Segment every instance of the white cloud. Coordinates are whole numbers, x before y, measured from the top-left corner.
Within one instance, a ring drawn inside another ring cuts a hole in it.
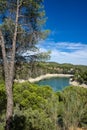
[[[87,65],[87,52],[85,51],[78,51],[70,53],[68,52],[62,52],[55,50],[53,50],[51,56],[51,61],[53,61],[61,63],[66,63],[79,64]]]
[[[51,52],[51,57],[50,61],[53,61],[61,63],[67,63],[78,64],[87,65],[87,44],[77,43],[75,43],[71,42],[73,43],[67,42],[56,42],[48,40],[46,41],[42,41],[42,45],[41,43],[39,46],[41,49],[46,51],[47,50],[51,50],[52,54]]]
[[[56,42],[56,47],[59,49],[63,49],[64,48],[70,50],[77,50],[84,49],[85,46],[87,49],[87,45],[85,44],[80,43],[76,43],[64,42],[58,42],[57,44]]]

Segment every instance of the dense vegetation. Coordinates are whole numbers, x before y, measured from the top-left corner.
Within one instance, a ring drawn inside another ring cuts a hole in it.
[[[39,87],[39,86],[35,84],[31,84],[27,82],[25,83],[14,83],[14,89],[13,87],[14,97],[14,115],[12,121],[12,125],[11,123],[12,130],[69,130],[73,129],[74,130],[78,128],[83,128],[87,129],[87,89],[83,88],[75,87],[66,87],[63,91],[59,92],[55,92],[48,86]],[[26,63],[20,62],[22,63],[17,63],[15,67],[16,73],[15,78],[18,79],[27,79],[30,77],[35,77],[48,73],[55,73],[72,74],[74,75],[73,80],[75,80],[79,82],[79,83],[83,83],[87,84],[87,66],[79,66],[68,64],[49,63],[42,62]],[[0,83],[0,130],[3,130],[5,123],[6,101],[6,97],[4,83],[2,80]],[[0,79],[3,79],[4,75],[2,67],[2,65],[0,65]]]
[[[85,83],[83,84],[87,84],[87,66],[80,65],[64,64],[60,64],[52,62],[33,62],[29,63],[19,62],[21,63],[16,63],[15,70],[16,71],[15,78],[18,79],[24,79],[26,80],[30,77],[34,77],[34,78],[40,75],[43,75],[47,73],[51,73],[66,74],[70,74],[74,75],[72,80],[74,80],[80,83],[80,84]],[[0,77],[2,80],[4,76],[3,72],[3,68],[1,64],[0,67]]]
[[[3,65],[4,73],[4,78],[6,90],[7,99],[6,116],[6,125],[5,130],[11,130],[10,128],[11,120],[13,116],[13,93],[12,89],[13,89],[14,76],[15,72],[14,67],[15,67],[15,63],[19,61],[29,61],[38,59],[39,60],[43,58],[47,59],[48,55],[51,52],[40,52],[38,47],[36,47],[36,45],[39,41],[44,40],[47,36],[49,32],[48,30],[45,30],[43,25],[45,24],[46,20],[44,6],[44,0],[4,0],[0,0],[0,63],[4,64]],[[26,54],[26,55],[24,54],[25,52]]]
[[[85,83],[83,84],[87,84],[87,66],[80,65],[64,64],[60,64],[52,62],[36,62],[32,63],[32,62],[30,63],[26,63],[16,64],[16,68],[14,69],[16,69],[16,73],[15,78],[18,79],[28,79],[30,77],[36,77],[40,75],[42,75],[48,73],[53,73],[66,74],[70,74],[74,75],[72,80],[74,80],[80,83],[80,84]]]
[[[12,121],[12,130],[67,130],[73,128],[75,128],[73,130],[78,127],[82,128],[82,127],[87,129],[87,89],[83,88],[75,87],[66,87],[63,91],[59,92],[55,92],[48,86],[46,86],[40,87],[35,84],[31,84],[27,82],[25,83],[20,83],[22,84],[16,83],[15,82],[13,90],[14,94],[14,115]],[[3,128],[5,121],[6,101],[6,97],[5,93],[4,82],[0,82],[0,130],[3,130]]]
[[[72,80],[74,80],[80,83],[80,84],[85,83],[83,84],[87,84],[87,66],[78,65],[66,64],[60,64],[52,62],[48,63],[50,62],[36,62],[32,63],[32,62],[30,63],[25,63],[17,64],[16,69],[16,77],[14,78],[19,79],[19,78],[22,79],[28,79],[30,77],[36,77],[40,75],[42,75],[47,73],[51,73],[66,74],[70,74],[74,75]]]

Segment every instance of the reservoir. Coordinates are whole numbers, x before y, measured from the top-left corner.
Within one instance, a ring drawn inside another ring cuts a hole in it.
[[[42,80],[36,83],[41,86],[46,85],[51,86],[54,91],[59,91],[66,87],[70,85],[69,83],[69,79],[71,78],[61,77],[57,77],[55,78],[51,78]]]

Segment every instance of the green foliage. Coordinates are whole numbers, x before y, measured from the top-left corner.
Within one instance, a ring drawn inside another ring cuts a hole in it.
[[[0,130],[4,130],[3,126],[2,125],[1,123],[0,125]]]
[[[36,55],[38,57],[37,61],[45,61],[50,59],[50,57],[51,51],[47,51],[49,52],[42,52]]]
[[[2,1],[4,0],[0,0],[0,13],[4,12],[4,11],[6,8],[6,0]]]
[[[15,77],[17,79],[23,79],[27,80],[30,77],[34,77],[35,79],[35,77],[49,73],[59,73],[57,74],[61,73],[72,74],[73,76],[72,80],[74,80],[80,83],[80,84],[85,83],[83,84],[87,84],[87,66],[79,66],[68,64],[61,64],[50,62],[52,63],[46,62],[39,62],[33,61],[35,62],[26,63],[22,62],[18,63],[17,62],[15,68],[16,72]],[[2,65],[0,65],[0,76],[3,80],[3,72]],[[44,54],[45,53],[43,53],[45,57],[44,56],[44,60],[48,58],[49,58],[50,54],[48,54],[48,52]],[[38,54],[40,57],[39,56],[38,60],[42,59],[40,58],[43,57],[43,54],[42,56]],[[47,58],[46,56],[47,54]]]
[[[4,115],[6,108],[6,99],[5,89],[4,85],[5,87],[4,82],[3,80],[0,80],[0,130],[4,130],[4,129],[5,115]]]
[[[62,73],[67,74],[71,74],[73,75],[72,80],[74,80],[82,84],[82,83],[87,84],[87,66],[80,66],[68,64],[61,64],[50,62],[52,63],[48,62],[34,62],[32,63],[26,63],[26,64],[24,63],[16,66],[16,74],[19,79],[26,79],[24,78],[28,79],[30,77],[36,77],[40,75],[43,75],[49,73],[55,73],[62,74],[60,73],[64,74]],[[43,55],[41,56],[42,58],[43,56]],[[40,57],[38,58],[42,59]],[[49,59],[49,54],[48,57]],[[44,56],[46,56],[45,54]]]
[[[51,88],[47,86],[45,87],[40,87],[34,84],[27,83],[23,83],[21,84],[15,83],[14,86],[14,96],[15,108],[16,106],[18,110],[17,111],[16,109],[14,113],[16,114],[18,113],[16,112],[20,110],[21,116],[22,116],[26,117],[26,130],[30,129],[33,130],[31,129],[38,130],[47,130],[45,129],[50,130],[55,130],[55,127],[57,115],[57,97],[56,95]]]
[[[4,110],[6,109],[6,96],[5,92],[4,81],[2,80],[0,80],[0,115],[3,111]]]
[[[26,52],[28,50],[36,51],[38,53],[36,45],[40,40],[45,39],[48,35],[49,34],[49,30],[45,30],[44,31],[43,26],[46,21],[45,12],[43,4],[44,0],[9,0],[0,0],[0,15],[1,15],[0,19],[2,22],[1,26],[0,24],[0,29],[2,32],[4,39],[6,47],[5,45],[5,47],[7,55],[8,60],[10,61],[11,53],[15,28],[15,20],[16,16],[17,6],[19,7],[18,18],[18,22],[16,42],[16,54],[15,52],[16,61],[24,61],[28,60],[31,61],[31,60],[36,58],[37,60],[37,56],[40,56],[40,52],[36,57],[36,53],[32,55],[28,54],[27,56],[23,56],[23,52]],[[1,51],[1,47],[0,50],[0,57],[2,60]],[[46,59],[46,54],[44,53]],[[41,55],[42,57],[42,54]],[[44,56],[43,57],[44,59]]]
[[[67,88],[62,92],[60,93],[62,94],[58,94],[60,98],[59,109],[58,121],[60,124],[60,118],[61,120],[61,127],[63,127],[67,129],[69,129],[72,125],[74,128],[77,127],[75,128],[79,127],[83,127],[81,126],[85,127],[86,126],[87,128],[86,124],[87,120],[87,115],[84,114],[87,113],[87,100],[86,102],[87,94],[87,89],[76,87],[69,87]],[[83,117],[84,115],[84,119]]]
[[[73,126],[74,128],[81,127],[87,128],[87,89],[78,87],[68,87],[63,90],[64,91],[58,92],[54,92],[49,86],[45,86],[41,87],[35,84],[32,84],[27,82],[25,83],[15,83],[14,86],[13,90],[14,92],[14,115],[12,121],[12,130],[56,130],[56,128],[60,129],[61,130],[67,130],[71,127]],[[4,124],[4,118],[5,120],[4,114],[6,101],[6,97],[4,87],[4,83],[2,80],[0,84],[0,124],[1,130],[3,130]],[[3,111],[1,111],[2,108]]]
[[[75,80],[81,84],[83,84],[81,83],[87,84],[87,69],[86,71],[84,70],[79,70],[78,72],[77,70],[74,76],[74,80]]]

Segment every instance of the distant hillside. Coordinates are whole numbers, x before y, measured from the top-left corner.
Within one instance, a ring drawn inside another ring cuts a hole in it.
[[[20,62],[22,63],[17,63],[15,67],[16,72],[15,77],[17,79],[28,79],[30,77],[36,78],[35,77],[49,73],[54,74],[52,73],[63,74],[73,74],[74,76],[72,80],[74,80],[82,84],[83,83],[87,84],[87,66],[81,65],[66,64],[65,62],[65,64],[61,64],[53,62],[40,62],[26,63]],[[0,78],[4,78],[3,72],[3,68],[1,64],[0,66]]]

